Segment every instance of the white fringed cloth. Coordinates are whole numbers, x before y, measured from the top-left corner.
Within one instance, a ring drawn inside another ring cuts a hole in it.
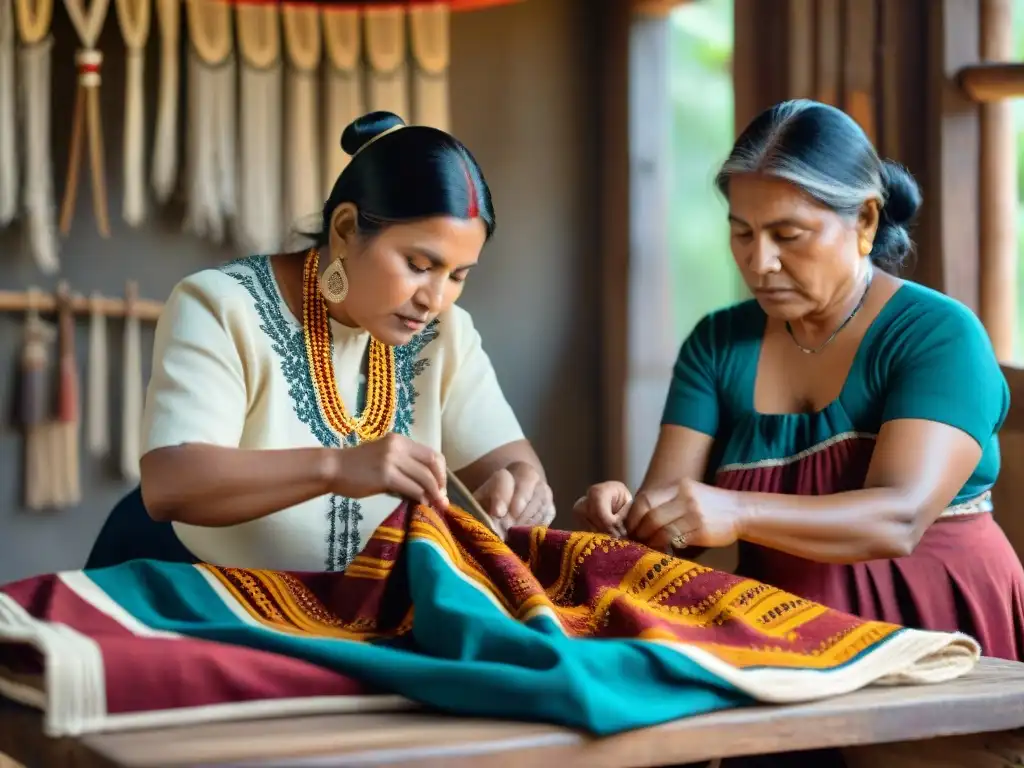
[[[407,122],[411,122],[408,80],[407,41],[406,27],[407,15],[405,7],[390,6],[382,8],[367,8],[364,13],[365,51],[368,68],[366,77],[369,111],[389,111],[400,116]]]
[[[320,120],[319,75],[323,49],[319,9],[312,5],[284,5],[280,10],[288,62],[285,111],[286,127],[285,145],[288,153],[285,170],[284,220],[287,226],[295,226],[299,219],[319,213],[323,204],[319,134]]]
[[[450,106],[448,73],[450,62],[450,9],[446,4],[412,6],[409,11],[410,48],[413,61],[412,120],[415,124],[430,126],[448,132],[450,123]]]
[[[332,7],[326,7],[321,11],[326,54],[324,102],[325,106],[323,142],[323,197],[328,198],[335,181],[349,161],[349,157],[341,148],[340,140],[346,126],[367,111],[362,86],[364,75],[361,39],[362,19],[360,10]]]
[[[190,40],[187,75],[188,114],[187,155],[187,189],[184,228],[186,232],[219,243],[225,241],[230,221],[236,212],[236,68],[234,56],[234,39],[231,6],[218,0],[187,0],[187,26]]]
[[[241,65],[239,107],[240,173],[239,202],[236,221],[236,238],[244,253],[273,253],[280,249],[284,235],[281,192],[282,188],[282,79],[283,69],[281,51],[280,10],[275,4],[237,4],[236,9],[237,34]]]

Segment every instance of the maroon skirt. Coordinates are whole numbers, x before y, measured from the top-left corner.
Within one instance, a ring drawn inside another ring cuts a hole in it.
[[[1024,569],[1001,528],[989,513],[943,517],[929,528],[911,556],[845,565],[815,562],[742,541],[738,573],[842,611],[868,619],[885,621],[919,629],[963,632],[977,639],[984,655],[1024,662]]]

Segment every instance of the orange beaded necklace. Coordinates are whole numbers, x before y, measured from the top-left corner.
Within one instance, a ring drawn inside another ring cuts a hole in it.
[[[355,433],[361,441],[373,441],[386,435],[391,429],[396,410],[395,348],[372,338],[369,343],[366,402],[361,416],[357,420],[349,415],[338,393],[332,354],[331,332],[326,302],[319,290],[319,251],[314,248],[309,250],[304,262],[302,319],[307,360],[322,414],[332,429],[342,437]]]

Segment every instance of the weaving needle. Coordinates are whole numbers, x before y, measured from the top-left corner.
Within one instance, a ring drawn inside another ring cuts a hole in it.
[[[467,488],[451,469],[447,469],[447,481],[449,488],[449,495],[459,507],[466,511],[500,537],[504,538],[499,531],[495,523]]]

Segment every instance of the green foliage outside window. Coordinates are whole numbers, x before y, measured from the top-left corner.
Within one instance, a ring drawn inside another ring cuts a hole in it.
[[[679,7],[671,15],[670,76],[672,106],[670,236],[673,294],[677,330],[681,339],[705,313],[734,302],[741,296],[740,281],[730,254],[725,204],[713,186],[714,175],[730,150],[735,130],[731,66],[733,47],[733,0],[704,0]]]

